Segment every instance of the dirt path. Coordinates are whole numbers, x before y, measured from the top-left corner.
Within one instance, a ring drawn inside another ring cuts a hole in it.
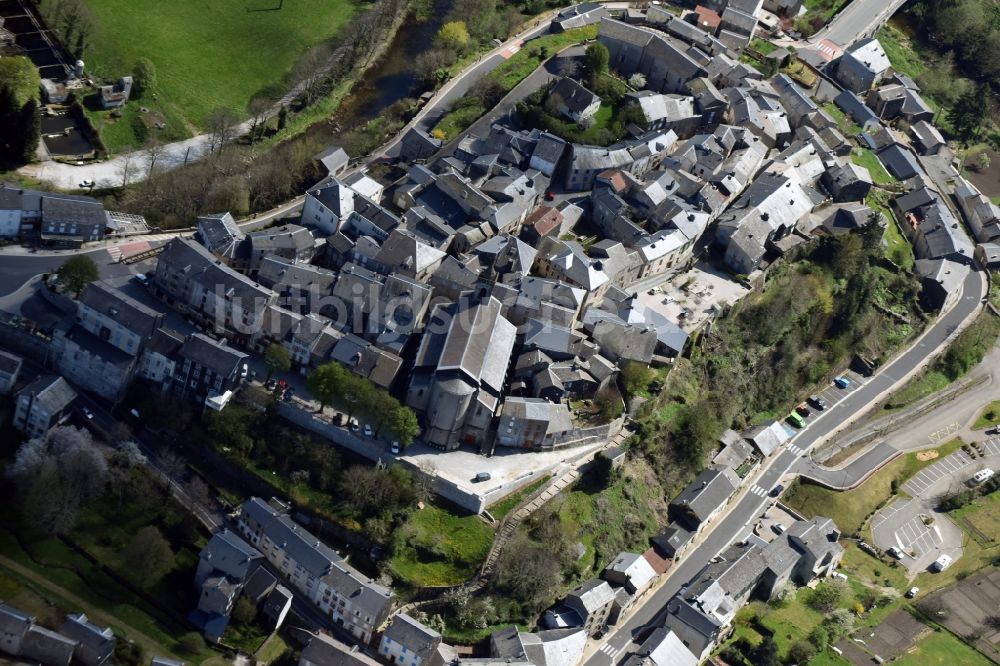
[[[104,626],[117,626],[124,627],[127,631],[127,638],[139,643],[146,651],[148,656],[175,656],[157,641],[107,612],[100,609],[71,592],[54,584],[41,575],[29,568],[5,556],[0,555],[0,565],[52,593],[70,602],[97,624]]]

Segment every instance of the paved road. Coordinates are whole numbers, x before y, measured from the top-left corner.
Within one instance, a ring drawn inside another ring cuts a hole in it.
[[[963,286],[963,296],[952,310],[935,322],[915,345],[899,356],[864,384],[819,415],[792,442],[797,449],[806,451],[848,425],[879,399],[882,394],[922,366],[930,352],[943,344],[961,324],[978,312],[987,287],[980,271],[972,271]],[[761,514],[771,499],[756,492],[746,492],[731,507],[702,542],[672,569],[667,580],[626,623],[608,635],[599,649],[585,662],[588,666],[606,666],[617,663],[637,647],[631,638],[652,622],[661,620],[667,603],[682,586],[694,578],[705,564],[730,544],[749,533],[754,519]],[[799,459],[798,455],[786,449],[770,460],[753,482],[758,489],[769,490],[781,481]]]
[[[853,0],[824,28],[807,41],[814,44],[822,39],[828,39],[841,46],[846,47],[861,39],[870,36],[880,27],[904,4],[905,0]]]

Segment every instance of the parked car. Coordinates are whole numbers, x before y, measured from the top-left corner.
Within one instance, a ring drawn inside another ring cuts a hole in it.
[[[977,485],[982,483],[988,480],[993,477],[995,473],[992,469],[988,468],[984,468],[984,469],[977,471],[970,480],[973,485]]]
[[[775,523],[771,525],[772,531],[779,535],[783,534],[786,528],[783,524]]]
[[[796,407],[796,412],[803,417],[808,417],[811,413],[806,403],[802,403]]]
[[[88,420],[92,420],[94,418],[94,414],[89,408],[84,406],[81,411],[82,411],[84,415]]]
[[[360,424],[356,418],[352,417],[349,421],[349,427],[352,432],[358,432],[360,428]]]
[[[902,559],[902,552],[898,548],[894,547],[890,547],[886,552],[892,557],[898,559]]]
[[[397,455],[400,453],[400,445],[398,441],[393,441],[390,446],[390,450],[392,454]]]
[[[817,395],[814,395],[809,397],[808,401],[813,407],[819,411],[823,411],[827,408],[827,404],[825,400],[821,397]]]
[[[285,402],[289,402],[293,399],[294,395],[294,388],[288,388],[284,393],[283,399]]]
[[[770,497],[779,497],[785,488],[782,484],[777,484],[770,492]]]
[[[373,429],[372,429],[371,425],[367,424],[365,424],[363,430],[365,436],[368,437],[373,437],[374,433]]]
[[[788,422],[795,427],[800,429],[805,427],[806,424],[804,419],[797,411],[793,411],[787,418]]]
[[[288,385],[287,381],[283,380],[278,380],[277,384],[277,388],[281,391],[283,392],[287,389],[289,385]]]
[[[277,386],[277,381],[274,379],[269,379],[265,384],[265,390],[273,392]]]
[[[933,562],[930,567],[931,571],[938,572],[943,572],[952,564],[953,560],[951,556],[947,555],[941,555],[938,559]]]
[[[241,380],[246,380],[248,377],[248,371],[249,373],[248,365],[244,363],[241,368],[240,375]]]
[[[549,191],[545,193],[545,197],[546,201],[554,201],[555,197],[555,194],[551,191]]]
[[[842,389],[846,389],[852,384],[848,378],[841,376],[834,379],[834,383],[838,388]]]
[[[905,596],[912,599],[919,593],[920,589],[919,587],[913,586],[907,591]]]
[[[479,482],[483,482],[491,480],[491,474],[487,472],[479,472],[475,477],[474,481],[478,483]]]
[[[137,282],[143,286],[148,286],[149,282],[149,278],[145,273],[135,274],[134,278]]]
[[[78,184],[81,189],[86,189],[93,188],[95,184],[93,180],[85,179]]]

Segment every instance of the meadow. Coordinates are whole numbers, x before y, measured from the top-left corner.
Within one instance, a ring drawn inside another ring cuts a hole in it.
[[[92,77],[114,80],[131,73],[138,58],[148,58],[155,66],[158,84],[156,101],[185,120],[190,131],[203,127],[206,116],[215,108],[226,107],[245,117],[248,100],[262,93],[278,99],[288,89],[289,78],[299,60],[313,47],[335,37],[339,29],[360,9],[353,0],[256,0],[157,0],[139,3],[128,0],[86,0],[97,25],[84,59]]]

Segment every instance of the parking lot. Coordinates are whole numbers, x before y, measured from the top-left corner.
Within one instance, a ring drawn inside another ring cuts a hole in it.
[[[982,443],[983,456],[975,459],[963,450],[955,451],[918,472],[903,484],[901,492],[911,497],[900,497],[876,512],[871,521],[872,534],[876,545],[883,550],[897,549],[901,552],[900,560],[911,574],[924,570],[941,555],[946,554],[957,560],[963,552],[964,533],[947,515],[936,510],[937,501],[944,494],[967,488],[974,473],[987,468],[995,469],[1000,461],[1000,437],[994,437]]]
[[[946,477],[953,477],[961,479],[963,470],[967,467],[974,464],[974,460],[963,451],[959,450],[951,454],[922,470],[909,479],[903,486],[903,491],[914,497],[923,497],[933,486]],[[941,491],[947,490],[947,485]],[[971,477],[971,472],[967,475]]]

